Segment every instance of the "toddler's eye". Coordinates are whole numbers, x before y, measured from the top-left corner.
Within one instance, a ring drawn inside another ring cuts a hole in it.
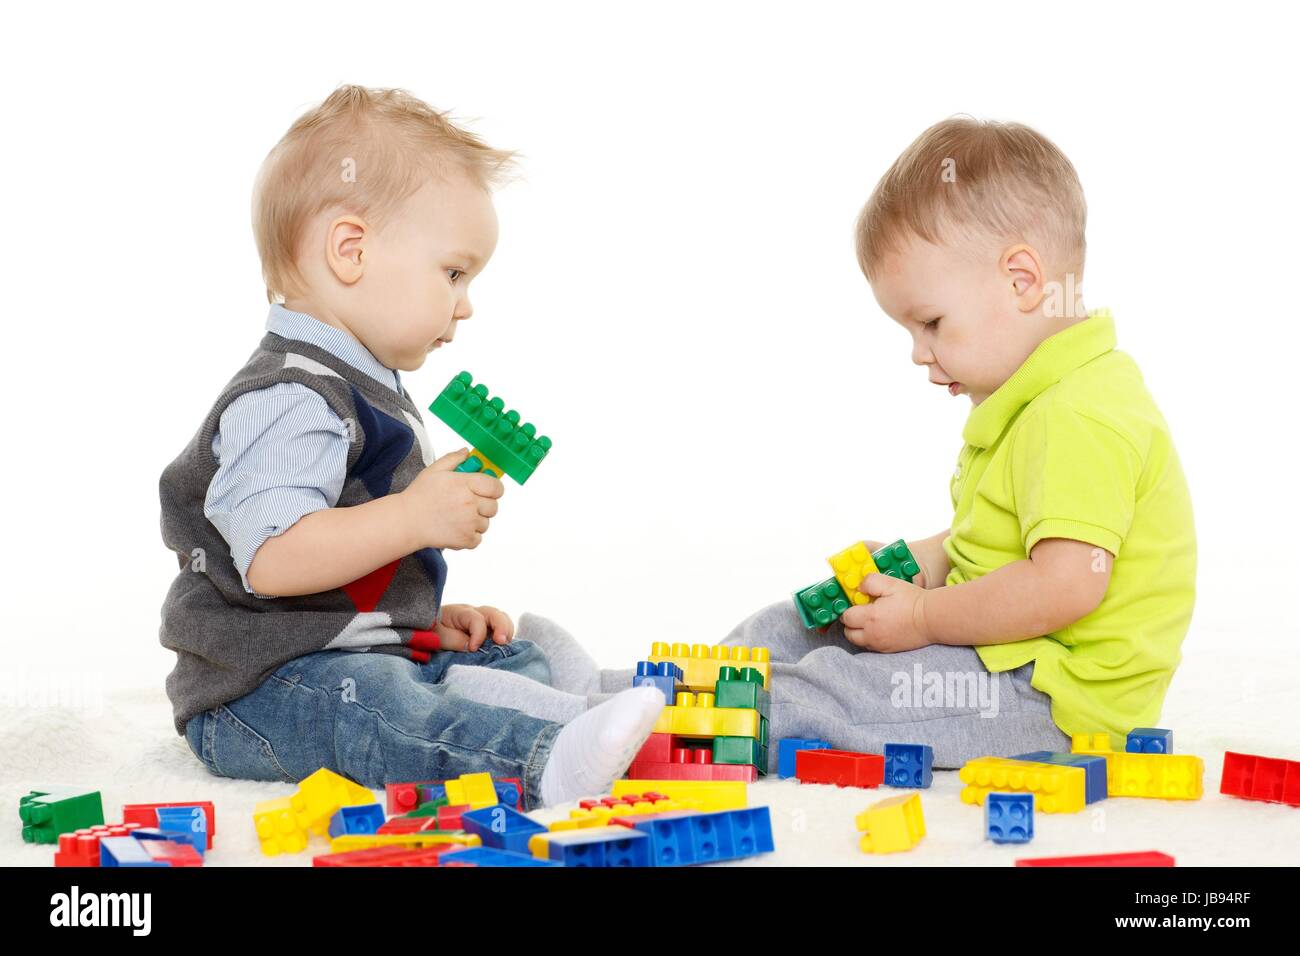
[[[924,324],[924,328],[928,330],[932,330],[937,328],[941,317],[930,320]]]
[[[454,282],[464,275],[464,271],[453,268],[447,270],[452,282]]]

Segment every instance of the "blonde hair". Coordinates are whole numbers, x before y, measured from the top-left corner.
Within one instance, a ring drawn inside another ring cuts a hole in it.
[[[337,206],[364,217],[377,228],[431,176],[442,177],[458,169],[487,190],[499,184],[514,165],[516,152],[495,149],[447,119],[448,112],[439,112],[405,90],[342,85],[323,102],[298,118],[267,156],[257,176],[252,200],[252,222],[269,303],[279,301],[303,280],[295,260],[306,226],[318,213]]]
[[[953,117],[927,128],[895,161],[880,180],[855,221],[855,242],[858,264],[869,281],[885,256],[900,251],[909,234],[938,245],[955,235],[974,240],[1022,241],[1034,246],[1045,259],[1044,266],[1053,278],[1072,272],[1081,278],[1085,255],[1086,202],[1077,174],[1069,159],[1045,136],[1024,125]]]

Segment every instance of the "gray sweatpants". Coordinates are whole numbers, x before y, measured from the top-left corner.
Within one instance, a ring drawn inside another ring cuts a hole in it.
[[[791,737],[819,738],[839,749],[881,754],[885,743],[929,744],[933,749],[935,768],[957,769],[967,760],[986,755],[1009,756],[1039,750],[1069,752],[1071,739],[1056,726],[1050,715],[1050,698],[1030,685],[1034,662],[1011,671],[990,673],[972,646],[933,645],[911,651],[887,654],[864,650],[848,642],[838,621],[824,635],[804,628],[790,600],[761,609],[737,625],[721,644],[768,648],[771,656],[771,715],[768,729],[770,773],[776,773],[778,740]],[[630,687],[634,669],[601,670],[601,692],[613,692]]]

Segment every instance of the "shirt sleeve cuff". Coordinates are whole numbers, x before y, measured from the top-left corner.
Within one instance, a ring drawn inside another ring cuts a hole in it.
[[[1047,518],[1039,521],[1027,531],[1024,541],[1025,554],[1029,555],[1036,543],[1045,538],[1064,538],[1081,541],[1103,548],[1113,555],[1118,555],[1122,539],[1119,535],[1108,529],[1090,523],[1064,518]]]

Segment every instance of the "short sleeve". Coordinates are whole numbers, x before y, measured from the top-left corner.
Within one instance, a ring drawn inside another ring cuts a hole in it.
[[[1013,437],[1010,455],[1010,482],[1025,553],[1029,554],[1038,541],[1051,536],[1088,542],[1117,555],[1134,516],[1137,487],[1144,461],[1131,441],[1111,426],[1063,403],[1054,403],[1043,409],[1029,409]]]
[[[247,592],[263,598],[248,585],[247,572],[258,549],[267,539],[283,532],[309,513],[335,506],[345,483],[351,433],[319,393],[299,383],[282,383],[238,396],[223,412],[213,440],[213,452],[220,464],[208,488],[203,512],[228,543],[231,555]]]

